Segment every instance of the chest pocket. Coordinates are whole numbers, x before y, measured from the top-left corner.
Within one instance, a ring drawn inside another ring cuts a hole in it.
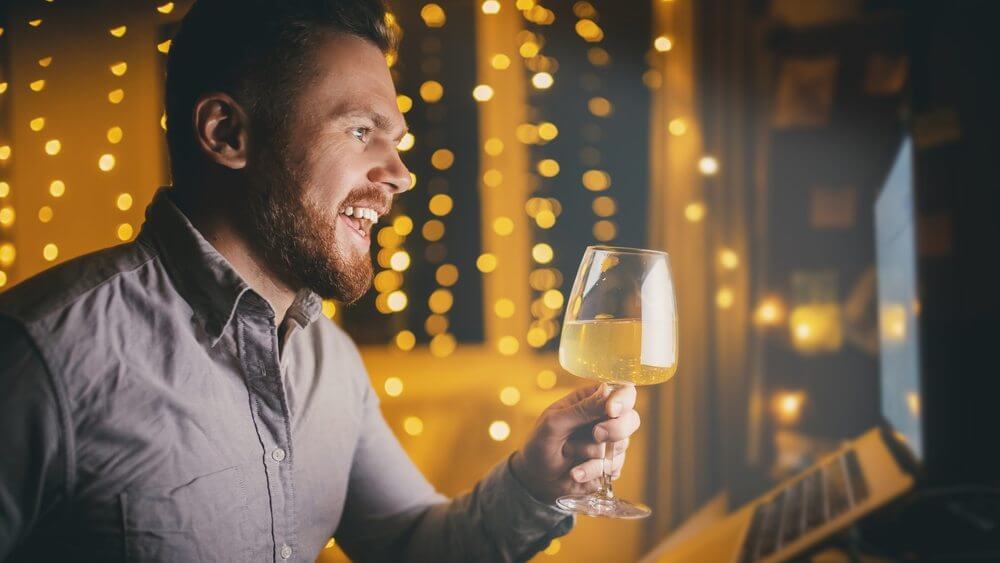
[[[235,466],[195,478],[187,483],[172,487],[141,487],[121,493],[120,500],[123,518],[126,561],[181,562],[250,561],[249,547],[251,543],[246,481],[239,467]]]

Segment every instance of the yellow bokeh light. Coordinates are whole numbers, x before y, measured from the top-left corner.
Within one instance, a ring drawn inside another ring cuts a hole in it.
[[[47,223],[51,221],[53,217],[54,213],[51,207],[46,205],[39,208],[38,214],[38,218],[41,223]]]
[[[538,243],[533,246],[532,251],[532,257],[537,263],[544,264],[551,262],[554,256],[554,253],[552,247],[546,243]]]
[[[603,31],[593,20],[587,19],[579,19],[575,25],[575,30],[579,36],[590,42],[598,42],[602,40],[604,36]]]
[[[517,126],[515,130],[515,135],[519,141],[525,144],[530,144],[537,143],[540,138],[537,126],[530,123],[524,123]]]
[[[588,109],[590,113],[598,117],[605,117],[611,114],[613,110],[612,104],[607,98],[601,97],[593,97],[588,102]]]
[[[444,264],[437,268],[435,275],[435,279],[438,284],[445,287],[453,286],[458,281],[459,275],[458,268],[452,264]]]
[[[729,309],[733,304],[735,299],[735,295],[732,289],[725,286],[717,291],[715,299],[717,306],[722,309]]]
[[[442,85],[439,82],[431,80],[432,81],[426,81],[421,85],[419,90],[421,98],[428,103],[433,103],[438,101],[443,97],[444,89]]]
[[[8,280],[6,272],[0,271],[0,287],[2,287],[6,285]]]
[[[617,228],[614,222],[607,220],[600,220],[595,223],[592,230],[592,233],[595,239],[602,242],[607,242],[613,240],[617,235]]]
[[[123,241],[127,241],[131,239],[133,235],[134,230],[131,224],[127,223],[122,223],[117,227],[116,234],[119,240]]]
[[[397,107],[401,113],[405,113],[411,110],[413,105],[413,101],[411,97],[401,94],[397,96]]]
[[[454,153],[447,149],[438,149],[431,155],[431,163],[433,167],[439,170],[446,170],[452,166],[454,162]]]
[[[412,133],[406,132],[397,145],[397,149],[404,152],[410,150],[414,146],[415,142],[415,138]]]
[[[101,170],[107,172],[112,170],[115,166],[116,162],[115,157],[111,154],[103,154],[99,159],[98,165]]]
[[[493,188],[497,187],[501,185],[503,181],[503,174],[499,170],[495,169],[489,169],[484,173],[483,177],[483,181],[486,186]]]
[[[519,50],[519,54],[524,58],[531,58],[537,56],[541,47],[536,42],[532,41],[526,41],[520,45]]]
[[[414,225],[412,220],[409,216],[401,215],[394,219],[392,226],[393,230],[398,234],[405,237],[411,233]]]
[[[8,87],[8,82],[4,81],[0,83],[0,94],[2,94],[6,92]]]
[[[109,32],[113,37],[120,38],[126,34],[127,30],[127,26],[124,25],[109,29]]]
[[[160,120],[160,124],[161,128],[165,131],[167,130],[167,117],[165,111],[161,116]]]
[[[57,139],[53,139],[46,142],[44,147],[45,153],[51,156],[57,155],[61,149],[61,142]]]
[[[698,165],[699,170],[703,175],[710,176],[717,174],[719,169],[719,163],[713,156],[704,156],[699,160]]]
[[[540,174],[545,177],[553,177],[559,174],[560,168],[559,163],[553,159],[543,159],[537,163],[537,169]]]
[[[416,342],[416,338],[414,333],[408,330],[402,330],[395,336],[395,343],[398,348],[404,351],[412,350],[415,346]]]
[[[42,130],[45,125],[45,117],[38,117],[33,119],[29,123],[29,128],[33,131],[37,132]]]
[[[515,226],[513,220],[508,217],[499,217],[493,221],[493,231],[500,236],[507,236],[513,233]]]
[[[558,289],[549,289],[543,295],[543,302],[545,306],[551,309],[556,310],[560,309],[564,303],[564,296]]]
[[[548,229],[555,225],[556,217],[552,211],[548,210],[541,210],[535,215],[535,220],[540,229]]]
[[[157,6],[157,11],[162,14],[168,14],[172,12],[174,8],[174,2],[167,2],[167,3]]]
[[[42,58],[37,61],[40,67],[46,68],[50,66],[53,61],[53,57],[52,56],[48,56]]]
[[[507,386],[501,390],[499,396],[500,400],[504,405],[511,406],[515,405],[520,401],[521,395],[519,390],[515,387],[511,386]]]
[[[7,227],[13,224],[15,220],[15,211],[13,207],[6,206],[0,209],[0,225]]]
[[[428,299],[428,306],[431,311],[437,314],[443,314],[448,312],[453,305],[454,299],[450,290],[441,288],[432,292]]]
[[[488,155],[493,156],[497,156],[501,154],[504,149],[504,145],[501,139],[493,137],[487,140],[484,145],[484,150]]]
[[[123,211],[127,211],[132,207],[133,203],[133,197],[128,193],[122,193],[117,196],[116,201],[116,206],[119,210]]]
[[[679,118],[675,118],[669,122],[668,127],[669,133],[675,136],[680,136],[684,135],[687,131],[687,124],[683,119]]]
[[[532,85],[537,89],[544,90],[550,88],[554,83],[554,78],[549,72],[538,72],[533,75],[531,79]]]
[[[547,141],[552,140],[556,138],[558,134],[558,129],[553,123],[549,122],[544,122],[539,124],[537,129],[537,133],[540,138]]]
[[[404,310],[406,308],[408,301],[406,294],[399,289],[388,294],[386,303],[390,311],[397,312]]]
[[[588,170],[582,174],[582,182],[585,188],[591,191],[603,191],[611,187],[612,181],[610,176],[606,171],[600,170]]]
[[[500,2],[497,0],[485,0],[481,6],[482,11],[484,14],[491,15],[499,13],[501,6]]]
[[[398,250],[392,254],[390,260],[390,266],[394,271],[401,272],[406,270],[410,265],[411,260],[409,254],[403,250]]]
[[[404,387],[403,381],[397,377],[388,377],[385,381],[383,386],[386,394],[392,397],[397,397],[402,394]]]
[[[504,54],[495,54],[491,59],[491,66],[495,69],[500,70],[504,70],[509,68],[511,62],[509,57]]]
[[[495,441],[505,441],[510,435],[511,430],[508,423],[502,420],[497,420],[490,423],[488,432],[490,437]]]
[[[172,39],[168,39],[164,41],[157,44],[157,50],[161,53],[165,54],[169,53],[172,43]]]
[[[437,194],[432,197],[428,203],[428,208],[430,212],[437,216],[444,216],[450,213],[453,207],[453,201],[451,197],[445,194]]]
[[[44,246],[42,251],[42,255],[45,260],[50,262],[56,260],[59,254],[59,250],[57,246],[53,243],[49,243]]]
[[[754,313],[754,322],[759,326],[776,326],[783,323],[785,311],[782,301],[778,298],[773,296],[763,299]]]
[[[496,301],[494,305],[494,313],[500,318],[508,318],[512,317],[515,311],[515,304],[511,299],[505,298],[501,298]]]
[[[555,555],[560,552],[561,547],[561,543],[559,539],[553,539],[549,544],[543,551],[547,555]]]
[[[326,318],[331,319],[336,315],[337,310],[337,306],[334,301],[329,299],[322,300],[322,313]]]
[[[16,260],[16,247],[11,243],[0,244],[0,266],[9,267]]]
[[[428,220],[423,226],[421,230],[423,238],[431,242],[439,241],[445,234],[445,228],[444,223],[438,220]]]
[[[483,273],[488,273],[492,272],[496,269],[498,262],[496,256],[490,253],[484,253],[478,257],[476,263],[477,269]]]
[[[0,160],[5,160],[9,159],[12,153],[12,148],[8,145],[2,145],[0,148]]]
[[[112,74],[119,77],[124,75],[127,71],[128,66],[126,62],[122,61],[110,66],[110,70]]]
[[[107,139],[111,144],[116,144],[122,141],[123,135],[123,131],[121,127],[115,126],[108,129],[107,134]]]
[[[43,78],[38,80],[32,81],[29,85],[30,89],[35,92],[39,92],[45,88],[46,82]]]
[[[0,198],[6,197],[10,195],[10,184],[4,181],[0,181]]]
[[[444,26],[447,20],[446,15],[443,9],[440,5],[434,3],[430,3],[423,6],[420,12],[420,15],[427,27],[434,28],[439,28]]]
[[[513,336],[508,335],[500,338],[497,343],[497,350],[503,355],[508,356],[516,354],[519,349],[519,342],[517,338]]]
[[[661,35],[656,37],[653,44],[655,49],[660,52],[666,52],[671,50],[673,46],[673,42],[667,35]]]
[[[604,217],[609,217],[615,214],[616,210],[616,206],[615,202],[612,198],[605,196],[596,197],[592,204],[592,210],[597,216]]]
[[[113,104],[117,104],[121,102],[124,98],[125,94],[123,89],[119,88],[112,91],[108,93],[108,98],[109,102]]]
[[[776,393],[773,399],[772,406],[772,410],[780,422],[787,424],[793,424],[799,420],[802,407],[805,401],[805,394],[801,392],[789,392],[785,391]]]
[[[50,196],[58,198],[65,194],[66,187],[64,182],[60,180],[55,180],[50,183],[49,190]]]
[[[43,20],[40,18],[36,18],[38,19],[33,19],[28,21],[29,26],[34,27],[38,27],[42,24]]]
[[[545,330],[539,327],[531,327],[526,334],[526,340],[529,345],[535,348],[540,348],[547,342],[547,336]]]
[[[423,421],[419,417],[413,416],[409,416],[404,421],[403,426],[406,433],[412,436],[420,435],[423,431],[424,427]]]
[[[494,95],[494,91],[492,87],[484,84],[480,84],[475,87],[472,94],[474,99],[480,102],[484,102],[488,101],[492,99]]]
[[[706,209],[703,203],[699,202],[693,202],[685,206],[684,213],[686,219],[691,222],[700,222],[704,217],[706,213]]]
[[[373,284],[376,290],[381,293],[387,293],[399,289],[403,281],[403,276],[398,272],[390,269],[388,270],[384,270],[375,275],[373,282]]]
[[[607,51],[599,47],[593,47],[588,50],[587,55],[588,60],[592,65],[600,67],[607,66],[610,62],[610,56]]]
[[[721,250],[720,249],[718,257],[720,265],[724,268],[730,270],[736,269],[739,265],[739,255],[733,249],[725,248]]]
[[[447,333],[435,335],[431,340],[429,346],[431,354],[436,357],[441,358],[448,356],[453,353],[457,345],[456,341],[453,335]]]

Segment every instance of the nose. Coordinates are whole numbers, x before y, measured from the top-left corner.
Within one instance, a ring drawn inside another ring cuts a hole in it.
[[[368,179],[372,182],[384,187],[388,189],[389,193],[394,195],[409,190],[412,186],[411,174],[408,169],[402,161],[398,152],[394,147],[387,147],[385,158],[377,165],[372,168],[369,172]]]

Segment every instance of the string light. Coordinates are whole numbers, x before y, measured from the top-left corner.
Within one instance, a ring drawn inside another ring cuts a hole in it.
[[[611,177],[606,171],[600,170],[587,170],[582,176],[582,182],[585,188],[591,191],[604,191],[611,187]]]
[[[53,210],[50,206],[46,205],[39,208],[38,213],[38,220],[42,223],[47,223],[51,221],[54,214]]]
[[[501,53],[499,54],[495,54],[491,59],[491,65],[494,69],[499,70],[503,70],[508,69],[511,63],[510,58],[506,55]]]
[[[488,433],[491,439],[495,441],[505,441],[510,435],[511,430],[509,425],[506,421],[500,420],[494,420],[489,426]]]
[[[541,264],[549,263],[553,259],[554,253],[552,247],[546,243],[538,243],[533,246],[532,251],[532,256],[535,261]]]
[[[117,227],[116,234],[119,240],[123,241],[127,241],[131,239],[133,235],[133,228],[131,224],[127,223],[122,223]]]
[[[124,25],[116,27],[110,29],[109,32],[113,37],[120,38],[124,37],[127,31],[127,26]]]
[[[531,82],[536,89],[543,90],[550,88],[554,83],[554,79],[550,73],[546,72],[539,72],[532,75]]]
[[[662,52],[666,52],[671,50],[673,46],[673,42],[668,36],[664,35],[660,35],[654,39],[654,47],[657,51]]]
[[[501,4],[496,0],[485,0],[481,6],[482,11],[484,14],[491,15],[499,13],[501,8]]]
[[[50,196],[57,198],[61,197],[65,193],[66,187],[64,182],[60,180],[55,180],[50,183],[49,190]]]
[[[484,102],[488,101],[492,99],[494,95],[494,91],[492,87],[488,85],[482,84],[476,86],[473,91],[473,96],[476,101],[480,102]]]
[[[440,5],[434,3],[430,3],[423,6],[419,14],[428,28],[439,28],[444,26],[446,22],[446,15],[443,9]]]
[[[44,259],[49,262],[54,261],[58,257],[59,251],[58,247],[53,243],[47,243],[43,248],[42,254]]]
[[[409,416],[404,421],[404,431],[411,436],[415,436],[419,435],[423,432],[424,426],[423,421],[419,417],[413,416]]]
[[[719,251],[718,259],[720,264],[724,269],[733,270],[739,266],[739,255],[731,249],[726,248]]]
[[[598,117],[606,117],[612,113],[612,105],[610,101],[603,97],[593,97],[588,102],[588,110],[594,115]]]
[[[336,315],[337,307],[336,303],[332,300],[328,299],[323,299],[321,310],[324,317],[331,319]]]
[[[157,44],[157,49],[160,53],[164,54],[168,54],[170,49],[172,45],[172,39],[168,39],[164,41]]]
[[[110,143],[115,144],[119,143],[123,138],[123,132],[122,128],[117,126],[112,126],[107,132],[107,139]]]
[[[46,142],[44,147],[45,153],[51,156],[57,155],[61,149],[61,142],[57,139],[53,139]]]
[[[494,305],[494,312],[498,318],[510,318],[514,315],[515,309],[515,304],[511,299],[505,298],[501,298],[496,301]]]
[[[397,107],[401,113],[406,113],[411,110],[413,105],[413,99],[406,95],[401,94],[397,96]]]
[[[668,129],[669,133],[675,136],[680,136],[684,135],[687,131],[687,124],[682,118],[676,118],[671,120],[668,124]]]
[[[713,156],[704,156],[699,160],[698,165],[699,170],[703,175],[710,176],[716,175],[720,167],[718,162]]]
[[[33,119],[29,122],[29,126],[32,131],[38,132],[44,129],[45,123],[45,117],[38,117]]]
[[[560,166],[558,162],[553,159],[544,159],[538,162],[537,167],[538,173],[547,178],[555,177],[560,172]]]
[[[515,406],[520,400],[521,396],[520,391],[515,387],[509,386],[503,388],[500,392],[499,397],[502,404],[509,406]]]
[[[113,104],[117,104],[123,101],[125,94],[124,89],[119,88],[109,92],[107,97],[109,102]]]
[[[700,222],[705,216],[706,212],[704,204],[700,202],[693,202],[685,206],[684,213],[686,219],[690,222]]]
[[[109,172],[114,168],[116,163],[115,158],[112,154],[103,154],[99,159],[98,163],[99,169],[105,172]]]
[[[388,377],[385,381],[383,386],[386,394],[392,397],[397,397],[401,395],[404,389],[403,381],[397,377]]]
[[[48,56],[40,59],[36,62],[42,67],[45,68],[49,67],[52,63],[53,62],[53,58],[52,56]]]
[[[483,183],[487,186],[493,188],[497,187],[501,185],[503,181],[503,175],[499,170],[495,169],[489,169],[484,173],[483,178]]]
[[[396,346],[403,351],[410,351],[415,347],[416,339],[414,333],[408,330],[403,330],[396,334],[395,340]]]
[[[436,357],[441,358],[446,357],[452,354],[456,348],[457,344],[453,335],[447,333],[443,333],[434,336],[431,340],[429,346],[431,354]]]
[[[561,548],[561,543],[559,539],[553,539],[549,544],[543,551],[546,555],[554,555],[558,554]]]
[[[407,132],[400,140],[397,146],[397,150],[404,152],[409,150],[414,147],[415,141],[415,136],[411,133]]]
[[[156,10],[162,14],[168,14],[172,12],[174,8],[174,2],[167,2],[167,3],[157,6]]]
[[[421,84],[419,91],[421,98],[426,102],[431,103],[438,102],[443,97],[444,89],[440,83],[436,81],[430,80]]]

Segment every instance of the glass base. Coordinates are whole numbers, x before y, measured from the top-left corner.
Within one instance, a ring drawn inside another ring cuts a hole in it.
[[[627,519],[640,519],[650,516],[652,510],[647,506],[640,503],[634,503],[616,498],[605,498],[596,494],[586,494],[584,495],[569,495],[558,498],[556,502],[560,508],[579,514],[596,517]]]

